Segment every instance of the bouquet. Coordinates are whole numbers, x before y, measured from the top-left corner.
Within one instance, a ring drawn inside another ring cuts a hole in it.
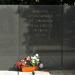
[[[24,67],[32,67],[36,66],[40,69],[43,68],[43,64],[40,59],[39,54],[36,54],[32,56],[28,56],[16,63],[16,67],[19,69],[22,69]]]

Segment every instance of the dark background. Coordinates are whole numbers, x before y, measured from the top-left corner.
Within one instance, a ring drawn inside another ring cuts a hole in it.
[[[31,52],[36,53],[38,52],[40,55],[42,59],[42,60],[44,63],[46,69],[73,69],[75,65],[74,62],[75,64],[75,44],[74,40],[75,36],[75,32],[74,28],[75,30],[74,21],[75,20],[74,17],[75,7],[71,6],[71,7],[67,6],[63,7],[65,6],[56,6],[58,5],[51,6],[48,5],[44,6],[46,5],[40,6],[42,5],[35,5],[37,6],[32,6],[28,7],[28,9],[22,6],[20,6],[20,10],[19,11],[20,15],[23,19],[24,21],[22,26],[20,26],[24,29],[20,30],[22,36],[23,33],[24,35],[25,40],[23,44],[26,45],[27,49],[27,53],[28,51],[31,55]],[[25,28],[24,26],[26,22],[28,23],[28,27],[27,27],[29,31],[26,33],[24,32]],[[49,18],[44,19],[40,18],[41,15],[42,17],[45,13],[46,17],[48,14],[49,16]],[[42,22],[43,19],[45,20],[45,23]],[[39,24],[38,20],[42,20],[41,21]],[[45,24],[45,26],[44,27],[40,25],[42,25]],[[49,20],[48,24],[46,21]],[[68,8],[69,7],[69,9],[64,9],[67,8]],[[43,30],[42,32],[39,30]],[[38,17],[34,17],[37,16],[38,16]],[[52,15],[52,18],[50,18],[51,17]],[[22,23],[21,20],[20,22]],[[22,38],[21,40],[23,40]],[[34,12],[36,13],[33,13]],[[46,30],[48,31],[45,31]]]
[[[19,5],[0,5],[0,69],[3,70],[7,70],[11,69],[18,60],[23,58],[28,55],[31,55],[35,53],[39,53],[42,60],[44,64],[45,69],[49,69],[47,70],[54,69],[75,69],[75,16],[75,7],[73,6],[63,6],[53,5],[55,6],[48,5],[44,6],[46,5],[40,6],[36,5],[35,7],[32,5],[24,5],[26,6],[21,5],[17,6]],[[40,16],[44,16],[44,15],[48,17],[46,18],[40,18]],[[42,21],[43,19],[45,22],[45,26],[44,23]],[[40,30],[44,30],[43,31],[41,34]],[[39,20],[42,22],[38,23],[38,21]],[[37,20],[36,18],[35,16],[37,16]],[[44,25],[44,27],[42,26],[40,25]],[[67,8],[69,9],[66,9]]]
[[[32,5],[60,5],[66,3],[70,5],[74,5],[75,0],[74,2],[74,0],[39,0],[39,2],[36,2],[36,0],[0,0],[0,4],[10,4],[14,5],[15,4],[19,4]]]

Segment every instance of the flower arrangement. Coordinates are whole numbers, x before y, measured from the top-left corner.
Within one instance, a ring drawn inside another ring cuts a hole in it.
[[[43,68],[43,64],[40,59],[39,54],[36,54],[32,56],[28,56],[16,63],[16,65],[18,69],[22,69],[24,67],[33,67],[37,66],[39,69]]]

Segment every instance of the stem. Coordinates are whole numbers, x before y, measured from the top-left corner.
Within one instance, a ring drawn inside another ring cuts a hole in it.
[[[35,72],[32,72],[32,75],[35,75]]]

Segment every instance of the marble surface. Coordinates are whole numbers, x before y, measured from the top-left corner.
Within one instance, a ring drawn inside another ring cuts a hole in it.
[[[51,70],[49,71],[35,71],[35,75],[75,75],[75,70]],[[32,75],[32,72],[23,72],[13,71],[1,70],[0,71],[0,75]]]
[[[12,71],[0,71],[0,75],[33,75],[32,72],[24,72]],[[36,71],[35,74],[36,75],[52,75],[48,72],[40,71]]]

